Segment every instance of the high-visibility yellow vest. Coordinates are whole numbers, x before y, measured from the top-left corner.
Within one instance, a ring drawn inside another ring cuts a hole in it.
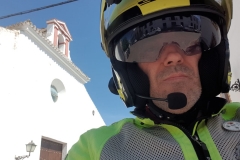
[[[150,159],[163,160],[173,159],[179,160],[183,159],[190,160],[195,160],[200,159],[198,154],[197,154],[195,145],[199,143],[203,159],[222,160],[236,160],[240,159],[240,128],[238,129],[240,122],[240,103],[230,103],[225,105],[221,111],[207,120],[206,119],[196,123],[192,133],[187,133],[183,128],[176,125],[168,124],[154,124],[153,120],[147,119],[133,118],[124,119],[109,126],[104,126],[100,128],[90,130],[80,136],[79,140],[70,150],[66,159],[69,160],[120,160],[118,159],[127,160],[146,160]]]

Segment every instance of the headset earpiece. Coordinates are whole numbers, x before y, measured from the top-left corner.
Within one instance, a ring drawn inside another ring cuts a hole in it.
[[[111,77],[108,84],[108,89],[109,87],[110,92],[116,95],[119,95],[116,87],[114,82],[113,77]]]

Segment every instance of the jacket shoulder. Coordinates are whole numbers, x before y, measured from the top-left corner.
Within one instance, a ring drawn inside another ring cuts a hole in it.
[[[112,125],[108,126],[103,126],[99,128],[89,130],[81,135],[77,143],[74,144],[70,150],[69,149],[68,155],[66,160],[79,160],[77,159],[91,160],[100,159],[100,155],[105,143],[109,140],[108,139],[115,135],[119,133],[123,125],[127,123],[134,123],[134,119],[130,118],[127,118],[114,123]]]
[[[223,119],[226,120],[231,120],[235,117],[238,116],[236,117],[240,117],[240,102],[234,102],[230,103],[227,103],[223,108],[221,111]]]

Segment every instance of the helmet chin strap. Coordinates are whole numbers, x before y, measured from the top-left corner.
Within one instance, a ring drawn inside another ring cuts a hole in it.
[[[191,124],[195,124],[195,122],[199,120],[204,118],[208,118],[215,114],[219,113],[220,111],[226,103],[227,101],[224,99],[219,97],[215,97],[210,100],[205,100],[201,97],[192,108],[188,111],[184,113],[180,114],[173,114],[165,111],[156,106],[152,101],[153,100],[148,100],[148,102],[146,108],[142,111],[136,108],[132,113],[133,114],[141,118],[149,118],[153,120],[156,124],[159,124],[166,120],[169,121],[177,123],[187,127],[192,126]]]
[[[183,118],[187,118],[185,117],[190,115],[187,114],[187,112],[191,112],[190,116],[191,115],[194,115],[195,118],[197,115],[197,111],[195,110],[198,110],[194,107],[188,111],[184,113],[180,114],[175,114],[165,111],[158,107],[152,102],[154,101],[148,101],[148,102],[147,106],[152,113],[159,119],[164,120],[164,119],[171,120],[176,121],[174,120],[178,121]],[[184,107],[183,105],[182,109]]]
[[[184,108],[187,104],[187,100],[186,95],[180,92],[175,92],[168,94],[167,98],[159,98],[149,97],[137,95],[135,96],[145,99],[149,100],[147,106],[149,109],[155,116],[156,117],[160,119],[175,119],[175,118],[177,115],[169,113],[169,112],[164,111],[155,105],[152,100],[158,101],[162,101],[166,103],[168,103],[168,108],[172,110],[175,110]]]

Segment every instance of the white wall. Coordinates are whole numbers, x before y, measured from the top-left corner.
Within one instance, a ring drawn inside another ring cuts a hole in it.
[[[42,48],[37,46],[39,42],[33,42],[21,32],[18,36],[16,31],[14,32],[0,28],[0,98],[1,96],[0,105],[1,112],[0,120],[1,132],[0,137],[1,147],[0,145],[1,155],[1,159],[12,160],[16,154],[17,156],[26,155],[25,145],[32,140],[37,146],[35,152],[31,154],[29,160],[34,160],[39,159],[40,153],[41,137],[43,136],[55,139],[67,143],[67,151],[76,142],[82,133],[89,129],[98,127],[104,125],[103,121],[94,104],[88,94],[83,84],[81,84],[71,76],[64,70],[64,66],[60,66],[56,64],[49,54]],[[50,85],[55,78],[61,80],[65,87],[66,92],[59,99],[56,103],[53,102],[50,91]],[[92,115],[92,110],[95,110],[95,116]]]
[[[233,0],[233,19],[232,21],[230,30],[228,34],[230,47],[230,58],[232,73],[231,85],[232,85],[238,80],[236,79],[240,79],[240,39],[240,14],[239,10],[240,2],[239,0]],[[240,89],[239,87],[239,91],[235,92],[236,91],[230,91],[231,100],[234,102],[239,102],[240,100]]]

